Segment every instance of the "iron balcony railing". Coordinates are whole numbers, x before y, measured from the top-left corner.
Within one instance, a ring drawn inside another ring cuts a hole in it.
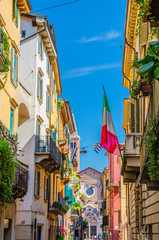
[[[53,140],[51,136],[36,136],[35,151],[38,153],[49,153],[59,165],[62,165],[62,154],[57,147],[55,142]]]
[[[60,193],[58,193],[58,201],[61,202],[62,206],[62,207],[64,210],[66,206],[66,202]]]
[[[15,198],[19,198],[25,195],[28,189],[28,171],[16,163],[15,164],[15,176],[13,182],[13,194]]]

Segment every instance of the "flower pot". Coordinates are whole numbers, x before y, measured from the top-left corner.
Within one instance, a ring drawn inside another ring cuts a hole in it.
[[[141,89],[143,96],[146,96],[150,95],[151,89],[151,84],[147,84],[147,79],[145,78],[140,80],[141,88]]]

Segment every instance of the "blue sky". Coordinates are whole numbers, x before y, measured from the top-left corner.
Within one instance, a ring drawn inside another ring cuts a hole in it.
[[[128,90],[122,86],[122,64],[123,48],[119,47],[124,43],[124,28],[126,8],[126,0],[116,0],[112,1],[100,0],[80,0],[79,2],[69,5],[44,11],[38,12],[42,14],[47,15],[49,22],[53,24],[57,43],[58,56],[63,92],[62,96],[70,101],[71,107],[75,116],[78,132],[81,138],[81,147],[89,146],[87,154],[81,154],[81,170],[90,166],[102,172],[107,165],[107,157],[104,156],[105,151],[103,149],[98,155],[90,145],[100,142],[102,119],[102,114],[103,92],[101,82],[104,84],[114,123],[119,142],[124,142],[124,131],[122,130],[123,112],[123,99],[128,96]],[[37,0],[31,0],[33,10],[40,9],[67,2],[67,0],[59,0],[49,1]]]

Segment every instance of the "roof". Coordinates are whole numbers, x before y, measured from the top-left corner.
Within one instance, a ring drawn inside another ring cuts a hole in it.
[[[38,14],[40,13],[31,12],[26,14],[24,14],[29,16],[36,17],[46,19],[47,19],[47,16],[46,15]]]
[[[90,169],[99,173],[102,174],[101,172],[91,167],[87,167],[89,168],[86,168],[79,172],[77,173],[79,174],[89,169]]]
[[[26,0],[27,3],[30,10],[32,10],[32,6],[31,5],[30,0]]]

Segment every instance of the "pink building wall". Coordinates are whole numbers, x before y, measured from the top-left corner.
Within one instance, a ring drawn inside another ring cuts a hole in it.
[[[118,211],[120,208],[119,188],[120,174],[120,166],[117,162],[118,155],[120,155],[119,149],[117,147],[113,154],[108,154],[108,171],[110,182],[108,190],[109,191],[108,200],[109,216],[109,240],[118,240],[119,235],[118,218]],[[113,236],[110,235],[111,234],[113,234]]]

